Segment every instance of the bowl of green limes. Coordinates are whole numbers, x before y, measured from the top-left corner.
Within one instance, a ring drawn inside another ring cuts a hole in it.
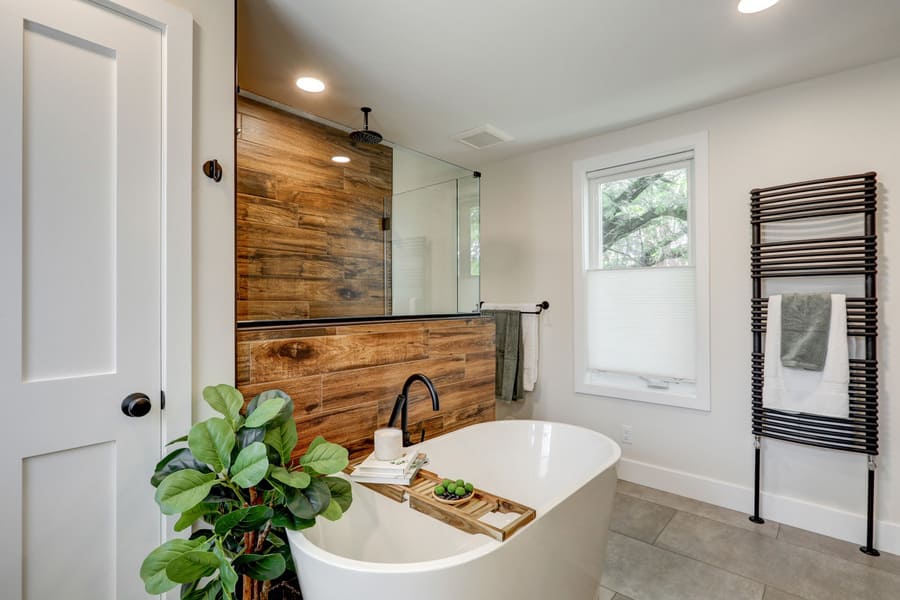
[[[453,480],[449,479],[443,479],[440,483],[435,486],[432,493],[435,498],[440,501],[447,504],[456,504],[469,499],[474,494],[474,485],[462,479]]]

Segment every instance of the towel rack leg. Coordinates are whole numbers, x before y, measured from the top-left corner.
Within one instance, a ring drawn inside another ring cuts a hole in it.
[[[880,552],[873,547],[874,527],[874,502],[875,480],[875,471],[876,465],[874,457],[870,455],[868,458],[868,475],[867,508],[867,531],[866,546],[859,548],[864,553],[871,556],[880,556]]]
[[[759,436],[755,436],[754,442],[755,454],[754,489],[754,514],[748,518],[749,520],[757,524],[762,524],[766,521],[760,517],[760,480],[761,458],[761,441]]]

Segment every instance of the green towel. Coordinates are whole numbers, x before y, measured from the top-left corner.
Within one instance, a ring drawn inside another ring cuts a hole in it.
[[[523,347],[520,322],[520,311],[500,310],[494,311],[484,310],[481,315],[494,316],[496,325],[496,364],[495,395],[498,400],[513,401],[523,398]]]
[[[782,298],[781,364],[786,367],[818,371],[823,371],[827,352],[831,315],[831,294],[784,294]]]

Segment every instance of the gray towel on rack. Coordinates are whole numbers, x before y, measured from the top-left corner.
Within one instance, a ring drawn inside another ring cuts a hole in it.
[[[823,371],[827,353],[832,308],[830,294],[785,294],[782,298],[781,359],[782,366],[817,371]]]
[[[496,360],[495,395],[498,400],[513,401],[523,398],[523,345],[520,312],[511,310],[498,310],[494,311],[484,310],[481,315],[494,316],[496,325]]]

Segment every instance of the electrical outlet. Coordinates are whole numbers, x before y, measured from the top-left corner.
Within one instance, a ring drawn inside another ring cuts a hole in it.
[[[633,429],[631,425],[622,425],[622,431],[621,440],[623,444],[631,444],[632,442]]]

